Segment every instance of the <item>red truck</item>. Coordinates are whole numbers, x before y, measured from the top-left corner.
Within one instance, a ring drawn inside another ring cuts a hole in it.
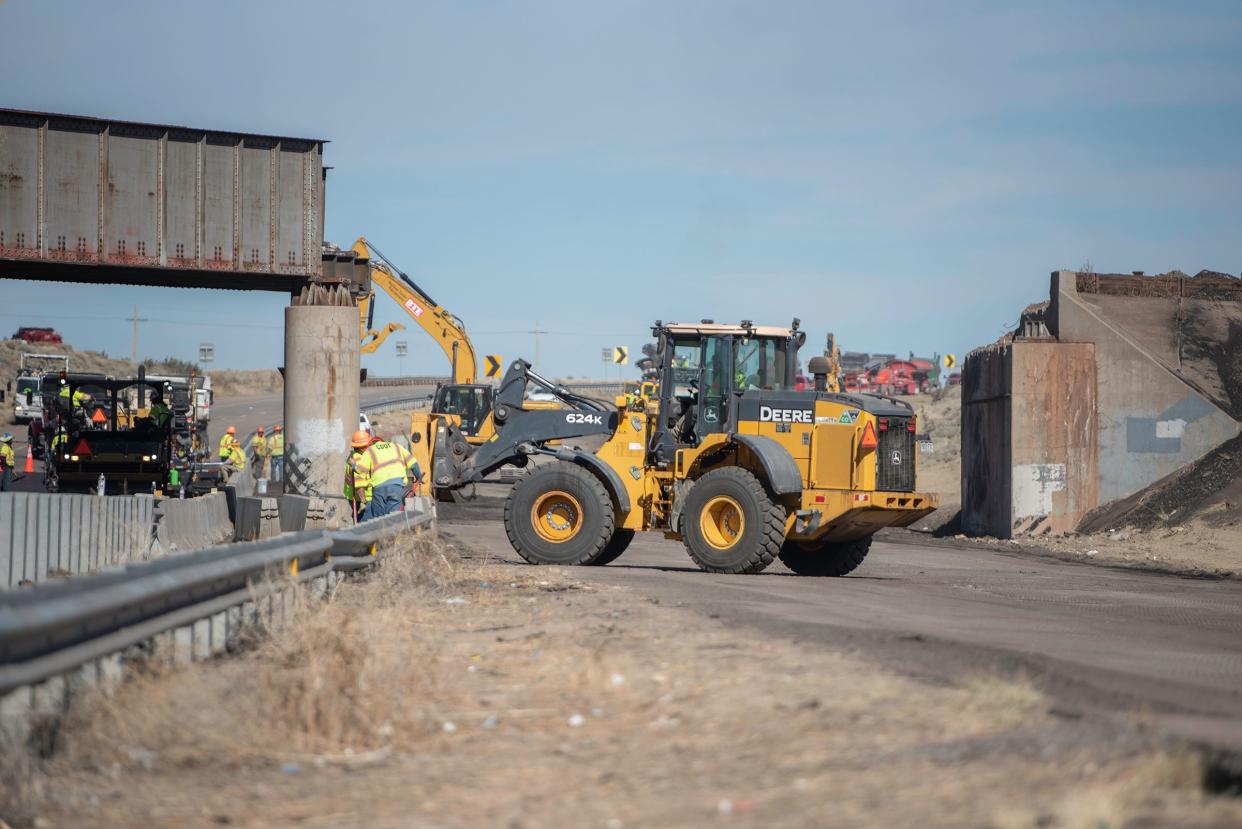
[[[28,343],[62,344],[63,340],[60,334],[50,327],[20,327],[11,339],[17,340],[21,340]]]

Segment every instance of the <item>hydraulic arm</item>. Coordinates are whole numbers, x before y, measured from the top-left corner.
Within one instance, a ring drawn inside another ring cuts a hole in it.
[[[407,275],[394,265],[364,237],[360,237],[353,246],[354,252],[369,259],[371,280],[406,311],[409,316],[433,338],[444,352],[450,363],[452,384],[473,384],[477,374],[477,360],[473,345],[460,319],[438,304]],[[392,331],[402,329],[400,325],[391,322],[382,333],[371,329],[374,295],[360,299],[360,333],[366,353],[376,350]]]

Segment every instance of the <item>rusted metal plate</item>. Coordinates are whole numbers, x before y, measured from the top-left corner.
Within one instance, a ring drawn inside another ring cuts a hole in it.
[[[0,276],[50,280],[254,289],[286,291],[320,277],[324,187],[321,140],[234,133],[0,109]]]
[[[1012,382],[1013,386],[1011,467],[1012,534],[1055,534],[1074,530],[1085,514],[1099,504],[1098,443],[1098,389],[1094,343],[1015,341],[1012,348]]]

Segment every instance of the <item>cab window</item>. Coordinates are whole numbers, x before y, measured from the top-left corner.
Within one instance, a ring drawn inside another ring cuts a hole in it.
[[[785,390],[786,354],[786,344],[782,341],[771,339],[749,338],[737,340],[735,350],[735,379],[736,387],[739,391],[752,390],[770,390],[781,391]]]

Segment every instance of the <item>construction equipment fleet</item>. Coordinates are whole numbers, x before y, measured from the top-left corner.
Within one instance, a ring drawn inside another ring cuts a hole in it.
[[[489,418],[493,436],[484,443],[471,443],[451,418],[431,418],[414,424],[413,450],[439,492],[465,488],[508,463],[529,468],[511,490],[504,508],[505,530],[516,552],[532,563],[605,564],[622,554],[638,531],[655,530],[682,541],[691,559],[707,572],[757,573],[777,558],[798,574],[837,576],[853,571],[867,555],[874,533],[886,526],[906,526],[938,508],[938,496],[915,492],[916,424],[913,410],[903,402],[881,396],[828,391],[830,361],[822,356],[810,359],[815,388],[796,391],[797,351],[806,339],[796,320],[790,328],[756,326],[747,320],[737,325],[656,323],[652,332],[657,341],[657,382],[645,393],[618,396],[611,405],[582,396],[537,374],[524,359],[511,362],[497,392]],[[562,409],[532,409],[526,398],[531,384],[555,396]]]

